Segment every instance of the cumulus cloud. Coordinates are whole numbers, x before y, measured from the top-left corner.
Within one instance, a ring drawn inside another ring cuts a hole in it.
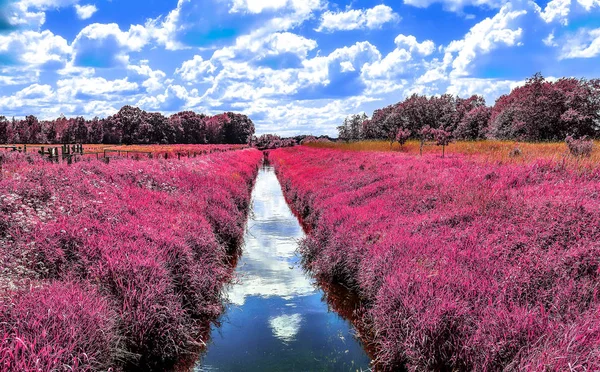
[[[93,14],[97,11],[97,7],[94,5],[88,4],[90,5],[83,5],[75,4],[75,7],[76,13],[79,19],[84,20],[91,18]]]
[[[150,38],[149,33],[144,26],[138,25],[132,25],[128,31],[121,31],[118,25],[114,23],[110,24],[102,24],[96,23],[87,26],[79,32],[72,44],[73,50],[73,61],[75,66],[92,67],[98,67],[103,68],[107,67],[126,66],[129,61],[129,52],[135,51],[139,51],[149,42]]]
[[[564,59],[587,58],[592,58],[600,55],[600,28],[595,29],[583,29],[572,35],[570,35],[564,38],[561,43],[563,46],[559,59]]]
[[[374,29],[379,28],[389,22],[399,21],[400,17],[388,6],[382,4],[369,9],[351,9],[346,11],[336,12],[328,11],[322,14],[319,27],[315,30],[321,32],[345,31],[363,29]]]
[[[506,4],[500,10],[494,17],[485,19],[474,26],[470,30],[463,39],[451,42],[446,49],[447,52],[454,53],[458,53],[452,64],[453,69],[452,76],[467,76],[469,73],[469,67],[476,58],[478,54],[485,54],[496,48],[500,45],[513,46],[518,44],[523,32],[522,28],[516,26],[519,18],[528,13],[526,10],[513,10],[511,4]]]
[[[27,31],[15,32],[5,35],[0,35],[0,66],[4,64],[12,65],[31,66],[35,66],[42,69],[56,69],[63,67],[72,50],[67,41],[63,37],[53,34],[50,30],[45,30],[41,32],[25,30]]]
[[[490,8],[500,8],[504,4],[510,2],[507,0],[404,0],[405,4],[414,6],[416,7],[425,8],[435,3],[441,3],[446,10],[455,11],[460,11],[466,6],[482,6]]]

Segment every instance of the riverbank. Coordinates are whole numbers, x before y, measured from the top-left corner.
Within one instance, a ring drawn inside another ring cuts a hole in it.
[[[204,341],[199,337],[222,312],[222,286],[231,279],[230,257],[236,254],[243,236],[251,189],[263,155],[259,151],[250,149],[181,160],[113,161],[109,165],[96,161],[80,163],[70,166],[51,164],[32,154],[3,154],[2,175],[0,182],[0,257],[2,261],[0,314],[2,339],[0,354],[2,370],[105,370],[111,368],[130,370],[164,370],[197,351]]]
[[[543,160],[520,164],[485,163],[462,155],[453,155],[445,159],[430,154],[420,157],[400,153],[360,152],[298,147],[271,151],[269,156],[293,208],[312,229],[302,244],[302,252],[308,266],[319,278],[353,288],[368,306],[362,320],[375,336],[378,363],[383,369],[396,370],[405,367],[412,370],[497,370],[507,368],[538,370],[592,369],[600,363],[597,315],[600,304],[596,295],[598,283],[600,225],[600,175],[597,168],[580,172],[557,161]]]

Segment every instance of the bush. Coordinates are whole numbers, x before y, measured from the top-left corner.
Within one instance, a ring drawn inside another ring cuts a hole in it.
[[[570,152],[573,156],[580,157],[590,157],[593,151],[594,145],[593,141],[588,139],[587,136],[585,136],[579,139],[575,139],[571,136],[567,136],[566,140],[565,140]]]

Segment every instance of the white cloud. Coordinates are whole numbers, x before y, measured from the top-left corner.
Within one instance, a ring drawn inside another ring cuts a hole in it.
[[[73,99],[101,99],[110,101],[112,97],[123,95],[130,95],[138,93],[139,87],[137,83],[130,82],[127,78],[122,79],[108,80],[102,77],[74,77],[56,81],[57,92],[61,101],[66,102]]]
[[[468,97],[476,94],[481,95],[485,98],[488,105],[492,105],[496,99],[503,94],[508,94],[512,89],[525,84],[525,80],[516,81],[512,80],[477,78],[452,78],[449,85],[446,90],[447,93],[464,97]]]
[[[443,4],[444,8],[451,11],[460,11],[466,6],[484,6],[490,8],[500,8],[504,4],[510,2],[507,0],[404,0],[404,4],[411,5],[417,7],[424,8],[428,7],[434,3],[439,3]]]
[[[79,19],[84,20],[91,18],[94,13],[98,10],[96,6],[91,4],[87,5],[83,5],[75,4],[75,8],[77,15]]]
[[[395,44],[400,48],[407,48],[411,53],[415,52],[425,56],[432,54],[435,50],[435,46],[434,42],[430,40],[426,40],[421,43],[419,43],[413,35],[405,36],[407,35],[399,34],[395,40]]]
[[[16,31],[6,35],[0,35],[0,53],[8,55],[17,58],[17,63],[24,65],[40,66],[53,64],[57,66],[65,63],[72,50],[67,41],[63,37],[53,34],[50,30],[45,30],[41,32],[33,31]]]
[[[334,12],[328,11],[322,14],[320,26],[315,30],[320,32],[324,31],[328,32],[364,29],[374,29],[379,28],[386,23],[400,20],[400,17],[388,6],[382,4],[366,10],[348,10],[344,12]]]
[[[559,58],[562,59],[587,58],[592,58],[600,55],[600,28],[595,29],[583,29],[573,35],[568,36],[561,41],[563,47]]]
[[[197,81],[201,77],[214,73],[216,70],[216,66],[209,60],[204,60],[200,55],[195,55],[192,60],[185,61],[180,68],[176,68],[176,74],[180,75],[183,80],[188,81]]]
[[[135,65],[131,64],[127,66],[129,80],[136,82],[140,80],[143,86],[149,94],[163,89],[166,83],[167,85],[171,83],[173,79],[166,79],[167,74],[160,70],[153,70],[148,64],[148,60],[142,60],[139,65]]]
[[[545,44],[545,45],[550,47],[554,47],[558,46],[558,45],[555,40],[555,37],[554,32],[551,32],[546,38],[541,41]]]
[[[121,31],[118,25],[114,23],[110,24],[104,24],[94,23],[83,28],[76,37],[72,44],[73,50],[73,60],[75,65],[87,67],[107,67],[126,66],[129,62],[129,52],[140,51],[150,41],[150,35],[148,31],[144,26],[138,25],[131,25],[128,31]]]
[[[135,105],[146,110],[157,110],[163,112],[176,112],[186,108],[192,96],[197,96],[197,90],[193,90],[189,93],[185,87],[178,85],[169,85],[165,90],[163,94],[160,94],[142,97]]]
[[[458,53],[452,64],[453,70],[451,74],[456,77],[461,76],[467,76],[470,65],[480,53],[488,53],[502,44],[508,46],[513,46],[517,44],[522,35],[523,29],[516,26],[516,21],[522,16],[528,13],[526,10],[512,10],[512,5],[508,4],[503,6],[497,14],[492,18],[487,18],[472,27],[462,40],[452,41],[446,49],[446,52]]]
[[[288,0],[233,0],[233,5],[230,12],[242,12],[246,11],[252,13],[260,13],[266,10],[275,10],[283,8],[288,5]]]
[[[600,0],[578,0],[578,3],[587,11],[593,10],[591,9],[595,7],[600,7]]]
[[[545,7],[544,11],[540,12],[540,16],[546,23],[550,23],[558,20],[561,24],[566,25],[568,24],[568,17],[570,10],[571,0],[552,0]]]

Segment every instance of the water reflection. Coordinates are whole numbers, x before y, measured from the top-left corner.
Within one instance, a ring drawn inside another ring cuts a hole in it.
[[[300,268],[300,259],[296,253],[298,241],[304,236],[303,230],[288,207],[272,168],[264,167],[259,173],[253,193],[253,203],[245,238],[244,252],[235,269],[240,282],[232,286],[228,293],[229,305],[222,321],[221,327],[213,329],[207,351],[197,367],[196,371],[306,371],[325,370],[346,371],[367,370],[370,361],[358,342],[353,336],[353,331],[347,322],[329,309],[322,292],[310,277]]]

